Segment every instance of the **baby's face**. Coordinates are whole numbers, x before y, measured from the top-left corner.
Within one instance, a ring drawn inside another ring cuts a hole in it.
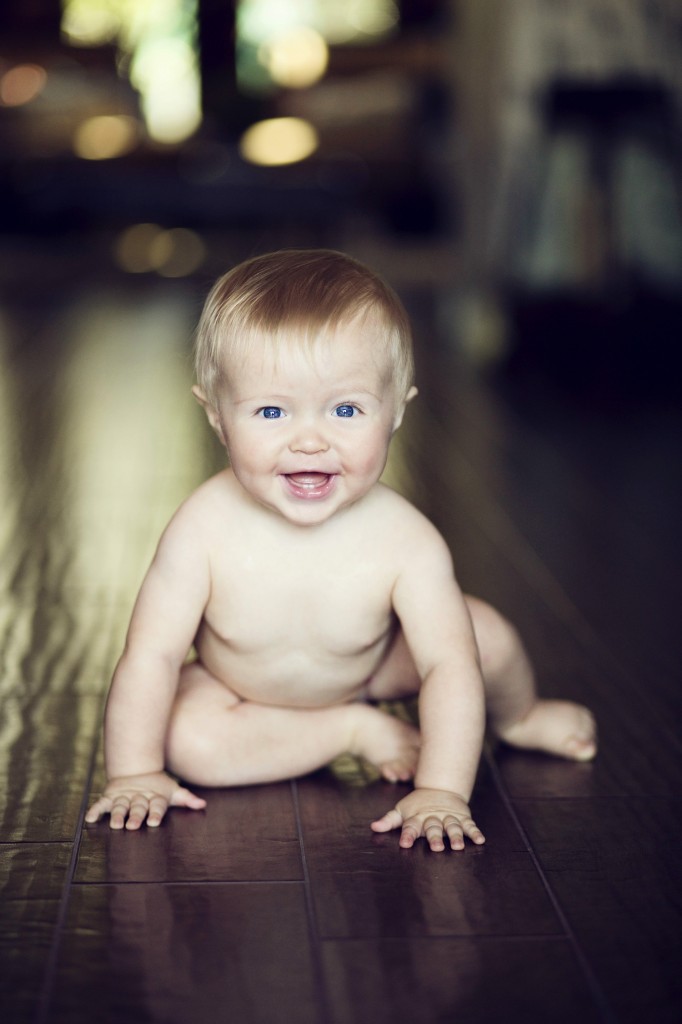
[[[274,356],[265,345],[256,345],[240,365],[227,366],[216,409],[207,409],[211,422],[228,451],[234,474],[250,497],[297,525],[318,525],[364,496],[378,480],[385,466],[390,439],[402,418],[405,402],[397,400],[390,379],[389,356],[383,354],[380,339],[374,345],[372,336],[382,328],[367,322],[341,326],[332,338],[316,341],[313,354],[293,344]]]

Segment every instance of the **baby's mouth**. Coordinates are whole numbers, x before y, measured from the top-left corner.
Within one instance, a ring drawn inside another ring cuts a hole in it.
[[[314,487],[319,486],[324,483],[329,479],[330,474],[328,474],[316,472],[306,472],[291,474],[287,474],[288,478],[294,483],[299,486],[306,487]]]
[[[284,478],[290,492],[296,497],[306,499],[317,499],[326,497],[333,487],[336,475],[312,471],[289,474],[284,474]]]

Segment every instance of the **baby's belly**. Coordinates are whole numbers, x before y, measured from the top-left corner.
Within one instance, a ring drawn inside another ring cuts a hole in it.
[[[198,657],[207,670],[241,699],[271,705],[305,707],[321,707],[346,702],[357,698],[384,658],[391,641],[391,634],[384,635],[369,647],[359,651],[338,653],[321,650],[300,650],[288,648],[284,645],[257,652],[237,649],[226,643],[208,628],[204,627],[194,642]]]

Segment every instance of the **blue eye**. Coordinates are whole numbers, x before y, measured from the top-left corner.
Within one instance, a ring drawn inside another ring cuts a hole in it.
[[[280,418],[283,414],[282,408],[277,407],[273,407],[265,407],[259,411],[262,417],[268,419],[276,419]]]
[[[337,407],[335,411],[336,415],[343,418],[352,418],[356,414],[357,410],[353,405],[348,404],[344,404]]]

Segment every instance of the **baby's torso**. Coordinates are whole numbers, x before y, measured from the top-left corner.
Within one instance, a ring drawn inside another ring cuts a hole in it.
[[[358,509],[352,509],[322,527],[283,529],[269,515],[252,517],[233,515],[210,534],[211,594],[195,644],[199,658],[212,673],[244,699],[274,704],[317,706],[352,699],[377,669],[395,633],[396,624],[391,602],[397,560],[391,546],[391,528],[385,517],[395,496],[388,493]]]

